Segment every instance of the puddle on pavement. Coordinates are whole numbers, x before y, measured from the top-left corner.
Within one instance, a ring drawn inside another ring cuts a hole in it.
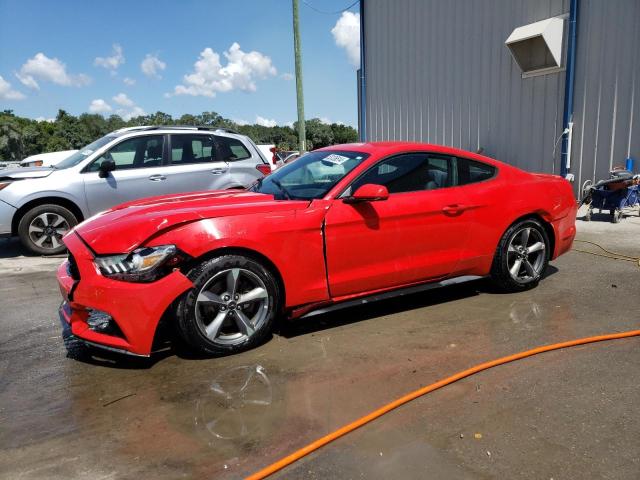
[[[194,478],[235,478],[259,468],[407,392],[473,364],[538,345],[583,336],[599,327],[595,319],[585,323],[584,313],[592,307],[576,302],[559,283],[553,289],[554,275],[537,290],[515,295],[488,294],[472,285],[412,296],[318,317],[249,352],[217,359],[189,360],[169,355],[146,368],[82,363],[59,354],[53,364],[50,356],[34,361],[27,371],[19,370],[15,363],[0,365],[14,381],[7,388],[11,403],[4,403],[7,432],[16,434],[10,445],[25,452],[16,454],[16,466],[41,452],[82,451],[90,472],[112,469],[142,478],[174,478],[185,474]],[[46,434],[38,440],[28,440],[30,427],[46,425]],[[465,394],[461,386],[450,389],[452,402]],[[35,420],[10,415],[21,410],[30,411]],[[41,344],[44,339],[29,337],[27,347]],[[54,349],[63,349],[59,338],[46,345]],[[38,395],[40,378],[48,396]]]
[[[256,432],[268,419],[269,410],[272,406],[273,396],[271,383],[265,369],[260,365],[236,367],[224,372],[213,380],[200,399],[196,400],[194,410],[194,423],[198,434],[206,440],[213,447],[220,440],[229,440],[240,439]]]

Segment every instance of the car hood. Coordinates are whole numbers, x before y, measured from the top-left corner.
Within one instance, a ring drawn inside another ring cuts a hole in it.
[[[120,253],[130,252],[157,233],[182,224],[209,218],[292,210],[304,208],[308,205],[309,201],[276,201],[272,195],[242,191],[232,192],[228,191],[201,192],[153,197],[123,204],[96,215],[77,226],[74,230],[94,252],[101,254]]]
[[[49,176],[54,170],[48,167],[19,167],[21,168],[6,169],[0,170],[0,181],[5,180],[20,180],[32,178],[40,178]]]

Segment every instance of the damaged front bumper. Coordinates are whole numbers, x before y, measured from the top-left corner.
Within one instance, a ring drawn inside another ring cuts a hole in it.
[[[73,334],[71,326],[71,318],[72,310],[67,301],[63,301],[59,308],[59,317],[62,328],[62,336],[65,346],[70,350],[77,348],[78,344],[87,347],[91,347],[110,352],[120,354],[131,356],[138,358],[149,358],[151,354],[139,354],[123,349],[109,346],[84,339]]]
[[[100,273],[93,262],[95,255],[76,233],[66,235],[64,241],[69,251],[69,259],[61,264],[57,272],[58,283],[63,300],[59,312],[63,327],[71,329],[69,334],[86,344],[110,351],[145,357],[150,355],[154,338],[159,321],[176,298],[193,286],[192,282],[178,270],[156,281],[148,283],[140,283],[128,282],[107,278]]]

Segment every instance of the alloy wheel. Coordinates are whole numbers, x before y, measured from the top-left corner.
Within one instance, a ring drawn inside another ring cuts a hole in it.
[[[49,212],[45,212],[33,218],[28,227],[28,233],[30,241],[37,246],[44,249],[54,250],[59,248],[63,245],[61,241],[62,237],[70,230],[70,226],[67,220],[60,214]]]
[[[231,268],[216,273],[202,288],[198,294],[195,306],[196,321],[201,333],[214,343],[221,345],[233,345],[243,343],[255,333],[264,324],[269,312],[269,296],[265,283],[254,272],[241,268]]]
[[[545,264],[546,248],[545,240],[542,235],[537,229],[530,227],[524,227],[513,234],[510,240],[507,253],[507,264],[511,278],[520,283],[528,283],[539,277]]]

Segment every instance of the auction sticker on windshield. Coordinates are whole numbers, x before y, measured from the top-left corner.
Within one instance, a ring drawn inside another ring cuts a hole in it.
[[[331,154],[321,160],[332,163],[336,165],[341,165],[345,162],[351,159],[348,157],[336,154]]]

